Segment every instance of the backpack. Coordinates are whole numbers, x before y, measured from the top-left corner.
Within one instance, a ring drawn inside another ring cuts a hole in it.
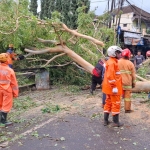
[[[93,71],[93,74],[98,77],[101,77],[101,79],[103,75],[103,71],[104,67],[103,65],[104,63],[100,60],[99,60],[95,67]]]

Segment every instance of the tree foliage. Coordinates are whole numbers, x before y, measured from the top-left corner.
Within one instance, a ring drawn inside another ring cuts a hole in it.
[[[33,14],[34,15],[36,16],[37,14],[37,6],[38,8],[37,0],[31,0],[30,5],[30,10]]]
[[[86,6],[84,13],[88,13],[90,6],[90,1],[88,0],[41,0],[41,19],[47,18],[51,19],[51,16],[52,12],[56,11],[60,12],[62,16],[61,21],[63,22],[69,27],[73,29],[76,29],[77,27],[77,23],[78,15],[77,10],[79,7]]]
[[[62,28],[61,17],[61,13],[55,12],[51,12],[51,19],[40,20],[33,15],[28,9],[29,4],[27,0],[21,0],[18,5],[13,1],[8,1],[2,0],[0,7],[0,17],[1,21],[0,28],[0,42],[1,52],[5,52],[6,49],[9,43],[13,43],[17,53],[25,54],[24,48],[30,48],[35,49],[38,51],[41,49],[47,49],[47,47],[54,47],[54,44],[46,43],[42,43],[37,40],[39,38],[47,40],[51,40],[60,42],[60,38],[65,42],[67,46],[80,56],[91,64],[95,65],[97,61],[102,55],[102,47],[93,43],[93,42],[86,39],[74,36],[67,32]],[[86,35],[91,36],[99,40],[102,40],[105,44],[105,48],[113,44],[114,34],[113,30],[106,27],[102,24],[100,19],[93,23],[95,16],[93,12],[85,13],[86,7],[85,6],[77,8],[78,12],[77,10],[78,18],[77,16],[78,32]],[[66,55],[57,58],[47,66],[59,66],[65,64],[71,64],[66,67],[59,67],[56,69],[50,69],[51,78],[64,83],[81,84],[89,82],[90,75],[75,65],[72,64],[72,60]],[[43,65],[50,59],[57,55],[59,53],[47,53],[40,55],[33,55],[25,60],[15,64],[16,68],[32,68]]]

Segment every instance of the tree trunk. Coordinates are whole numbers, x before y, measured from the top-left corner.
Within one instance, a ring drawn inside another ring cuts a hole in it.
[[[145,82],[139,81],[137,82],[136,83],[136,87],[132,89],[132,92],[150,92],[150,81],[145,81],[147,82],[143,81]]]

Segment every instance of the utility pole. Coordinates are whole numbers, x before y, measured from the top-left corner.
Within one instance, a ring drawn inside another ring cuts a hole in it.
[[[143,0],[142,0],[141,7],[140,16],[138,20],[138,24],[139,32],[141,32],[141,16],[142,12]]]
[[[114,0],[112,0],[111,5],[111,9],[110,14],[111,14],[113,10]],[[110,20],[109,24],[109,28],[111,28],[111,24],[112,20]]]
[[[113,9],[116,9],[116,0],[114,0],[114,6],[113,6]],[[113,26],[115,21],[115,14],[113,14]],[[116,10],[115,10],[116,11]],[[115,13],[116,13],[116,12]]]
[[[122,11],[122,7],[123,7],[124,0],[121,0],[120,7],[121,12]],[[121,14],[119,15],[118,26],[118,31],[120,27],[120,24]],[[117,32],[118,42],[117,42],[119,46],[119,32]]]
[[[122,5],[123,7],[124,0],[121,0],[121,4],[120,9],[122,12]],[[121,13],[119,16],[118,27],[120,25]]]
[[[109,0],[108,1],[108,13],[109,11]]]
[[[117,16],[119,12],[120,8],[120,0],[118,0],[118,9],[116,17],[116,21],[115,25],[117,26],[118,22],[118,20]]]

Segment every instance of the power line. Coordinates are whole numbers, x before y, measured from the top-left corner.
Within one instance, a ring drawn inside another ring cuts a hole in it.
[[[144,4],[143,2],[142,7],[145,9],[143,10],[145,10],[149,9],[150,11],[149,7],[145,5]],[[136,1],[136,4],[138,3],[139,6],[141,6],[141,1]],[[135,2],[133,0],[130,0],[130,1],[134,6]],[[144,0],[142,0],[142,1],[143,1]],[[143,7],[143,6],[144,6],[144,7]]]
[[[133,5],[127,0],[126,0],[129,5],[135,10],[137,11],[135,12],[138,12],[138,16],[139,15],[141,14],[141,16],[145,17],[146,18],[150,18],[150,17],[146,16],[140,13],[142,12],[139,12],[139,10],[137,10],[138,9]],[[146,12],[146,11],[145,10],[145,12]]]
[[[104,1],[99,1],[89,2],[92,3],[103,2],[109,1],[107,0],[102,0]]]

